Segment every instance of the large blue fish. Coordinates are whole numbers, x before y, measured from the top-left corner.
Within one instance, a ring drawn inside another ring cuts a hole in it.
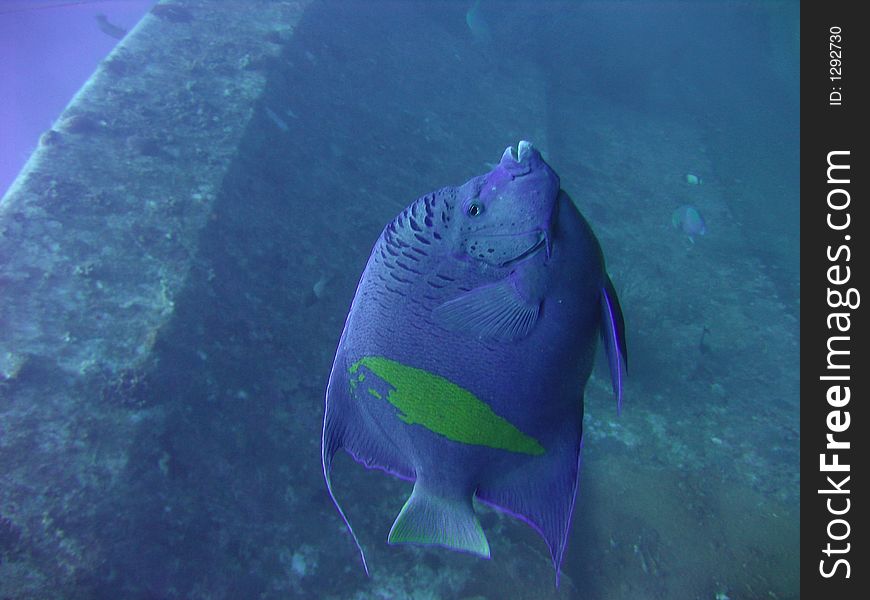
[[[335,452],[343,447],[360,463],[415,482],[413,491],[391,527],[388,542],[437,545],[489,558],[490,547],[473,509],[473,497],[528,522],[543,536],[550,550],[558,581],[576,497],[582,430],[584,388],[592,368],[598,337],[602,336],[609,361],[614,392],[620,405],[627,357],[622,314],[597,239],[560,184],[558,177],[532,145],[522,140],[515,151],[509,147],[493,170],[458,187],[449,187],[419,198],[387,225],[373,249],[349,311],[328,383],[322,443],[323,470],[332,500],[330,472]],[[368,572],[361,546],[341,508],[336,504],[361,553]]]

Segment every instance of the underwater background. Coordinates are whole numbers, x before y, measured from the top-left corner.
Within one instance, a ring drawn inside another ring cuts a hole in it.
[[[799,597],[799,157],[799,2],[278,1],[160,1],[119,44],[39,143],[39,147],[0,204],[0,598],[204,598],[623,599],[786,599]],[[538,147],[599,237],[625,315],[630,359],[623,412],[617,416],[603,359],[587,385],[580,489],[559,589],[544,542],[527,525],[481,506],[478,510],[493,552],[491,561],[438,549],[386,545],[387,533],[412,486],[338,457],[333,483],[367,553],[372,578],[365,577],[357,552],[325,489],[319,458],[324,392],[332,360],[360,273],[383,226],[422,194],[478,176],[522,138]]]

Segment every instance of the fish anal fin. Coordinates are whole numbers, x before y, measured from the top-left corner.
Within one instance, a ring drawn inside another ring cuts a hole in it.
[[[418,480],[411,495],[401,510],[392,527],[388,539],[389,544],[404,543],[441,546],[454,550],[465,552],[486,558],[490,558],[490,547],[473,508],[471,491],[465,496],[447,497],[433,493],[425,488]]]
[[[546,456],[528,459],[527,463],[510,473],[480,486],[477,492],[477,498],[484,503],[530,524],[541,536],[547,544],[556,573],[556,585],[558,585],[575,503],[579,479],[580,444],[579,430],[574,440],[549,450]]]

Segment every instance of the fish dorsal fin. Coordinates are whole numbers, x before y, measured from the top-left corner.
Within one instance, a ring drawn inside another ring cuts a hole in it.
[[[527,279],[521,271],[515,271],[500,281],[475,288],[436,307],[433,311],[433,315],[438,322],[453,331],[466,332],[481,339],[508,342],[520,340],[528,336],[536,324],[540,312],[541,296],[534,290],[529,290]]]
[[[360,385],[366,374],[349,368],[340,349],[327,386],[325,413],[321,444],[323,473],[328,493],[359,552],[363,567],[368,576],[369,571],[364,550],[347,516],[334,493],[331,476],[334,457],[339,450],[344,449],[358,462],[370,468],[378,468],[404,479],[412,479],[413,470],[402,453],[384,437],[372,434],[365,422],[371,418],[358,408],[370,393],[369,386]],[[341,349],[345,339],[342,335]]]
[[[337,450],[341,448],[343,432],[333,412],[332,419],[327,411],[322,434],[322,469],[328,493],[358,550],[366,575],[369,576],[369,570],[363,548],[344,511],[336,498],[333,490],[331,478],[332,462]]]
[[[627,350],[625,335],[624,319],[616,292],[610,279],[605,274],[605,281],[601,292],[602,336],[608,360],[613,390],[617,400],[617,412],[621,413],[623,394],[623,385],[627,367]]]

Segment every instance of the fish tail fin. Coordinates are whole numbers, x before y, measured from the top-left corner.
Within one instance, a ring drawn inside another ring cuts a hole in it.
[[[327,406],[322,435],[322,465],[324,477],[329,495],[346,526],[359,552],[362,563],[367,576],[370,576],[364,552],[357,536],[343,510],[335,497],[331,483],[331,475],[332,461],[337,451],[343,447],[342,439],[343,433],[336,420],[334,411],[330,411],[329,406]]]
[[[407,543],[440,546],[488,558],[490,557],[490,548],[482,528],[474,512],[471,493],[464,497],[448,498],[434,494],[421,487],[419,478],[411,495],[400,512],[389,533],[388,542],[392,544]]]

